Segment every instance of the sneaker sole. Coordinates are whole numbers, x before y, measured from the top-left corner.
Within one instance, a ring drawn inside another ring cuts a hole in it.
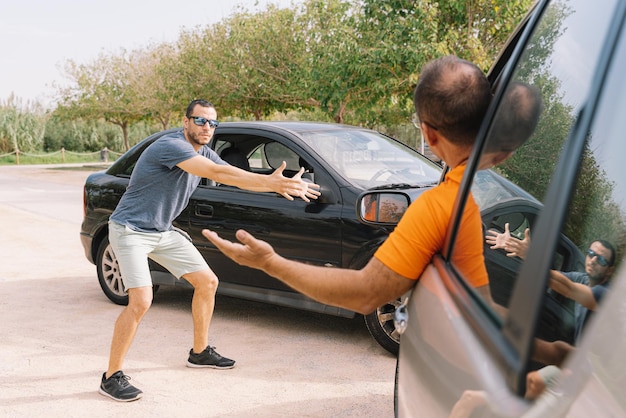
[[[144,393],[139,393],[139,394],[132,398],[125,399],[119,398],[117,398],[108,393],[101,388],[99,388],[98,393],[102,395],[110,398],[116,401],[123,402],[129,402],[137,400],[141,398],[143,394]]]
[[[234,368],[235,364],[228,366],[209,365],[205,365],[192,363],[188,361],[186,364],[187,367],[192,368],[203,368],[222,369],[230,369]]]

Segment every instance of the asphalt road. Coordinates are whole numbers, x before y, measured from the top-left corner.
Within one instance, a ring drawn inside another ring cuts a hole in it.
[[[191,291],[164,287],[155,295],[153,305],[141,325],[126,360],[125,371],[144,392],[144,398],[132,403],[117,403],[96,393],[100,378],[106,366],[113,323],[122,308],[108,301],[99,287],[94,266],[86,261],[79,238],[79,231],[82,214],[82,186],[90,170],[81,167],[7,166],[0,168],[0,401],[0,417],[124,417],[128,416],[195,417],[393,417],[393,389],[395,358],[379,347],[369,335],[361,318],[346,319],[218,296],[209,339],[220,353],[237,360],[236,368],[230,370],[188,369],[185,364],[191,341],[192,326],[190,310]]]

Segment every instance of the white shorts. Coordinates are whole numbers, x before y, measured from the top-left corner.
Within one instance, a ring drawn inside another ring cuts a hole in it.
[[[176,231],[156,232],[152,233],[135,231],[128,227],[109,220],[109,241],[118,262],[125,289],[141,287],[152,286],[152,281],[149,268],[148,257],[162,266],[179,279],[186,274],[203,270],[209,269],[208,265],[195,246],[182,234]]]

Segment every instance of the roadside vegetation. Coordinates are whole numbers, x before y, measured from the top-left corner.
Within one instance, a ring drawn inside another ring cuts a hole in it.
[[[221,120],[304,119],[353,124],[377,129],[395,136],[410,145],[417,146],[418,133],[412,124],[412,94],[422,64],[442,54],[455,54],[479,64],[486,71],[510,33],[530,6],[533,0],[446,0],[442,1],[374,0],[305,0],[285,9],[270,5],[260,12],[252,13],[242,7],[218,24],[182,31],[175,42],[147,45],[141,49],[102,54],[89,63],[67,61],[63,68],[70,85],[58,89],[54,109],[44,109],[39,103],[25,102],[16,96],[0,100],[0,163],[9,162],[16,152],[38,154],[65,151],[94,153],[105,149],[122,153],[148,134],[180,124],[183,109],[192,98],[205,98],[216,104]]]
[[[343,123],[368,127],[388,134],[421,151],[418,131],[414,126],[412,95],[423,63],[441,55],[453,54],[477,63],[486,73],[511,33],[532,4],[533,0],[304,0],[285,9],[270,5],[260,12],[252,13],[242,7],[218,24],[182,31],[175,42],[148,45],[136,50],[102,54],[89,63],[67,61],[63,69],[70,85],[58,89],[54,109],[46,109],[37,102],[26,102],[15,96],[0,101],[0,164],[16,164],[112,161],[140,140],[152,133],[179,125],[186,105],[194,98],[206,98],[216,105],[220,120],[308,120]],[[566,138],[566,132],[557,132],[559,126],[571,126],[572,111],[558,97],[558,83],[541,72],[542,61],[536,67],[518,75],[522,80],[540,87],[546,97],[543,121],[536,130],[532,147],[522,147],[508,161],[497,168],[499,172],[538,198],[543,197],[562,144],[557,138]],[[613,185],[606,182],[599,162],[587,151],[581,177],[597,179],[587,195],[575,196],[575,210],[566,232],[574,241],[583,242],[585,233],[577,229],[580,219],[598,219],[599,227],[609,238],[623,223],[623,215],[618,208],[601,206],[602,196],[611,193]],[[548,30],[536,47],[547,60],[554,39]],[[569,12],[564,4],[551,18],[556,24]]]

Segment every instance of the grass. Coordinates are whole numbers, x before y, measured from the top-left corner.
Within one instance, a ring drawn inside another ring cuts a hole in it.
[[[21,154],[19,157],[19,165],[56,164],[75,163],[105,163],[101,159],[99,153],[84,154],[79,154],[67,153],[63,154],[56,152],[57,153],[31,155],[25,154]],[[18,162],[15,154],[0,157],[0,165],[18,165]],[[115,161],[115,157],[111,158],[111,155],[108,161],[111,162]]]

